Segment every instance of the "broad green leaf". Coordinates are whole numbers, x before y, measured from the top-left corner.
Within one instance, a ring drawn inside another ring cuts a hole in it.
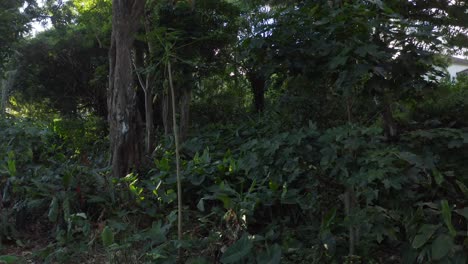
[[[204,203],[204,198],[202,198],[202,200],[201,198],[197,204],[197,209],[201,211],[202,212],[206,211],[205,210]]]
[[[3,196],[0,197],[1,199],[5,203],[9,202],[11,198],[11,193],[10,195],[11,191],[10,192],[9,188],[3,188]],[[0,170],[0,176],[2,172]],[[6,217],[6,214],[2,214],[5,215]],[[9,181],[11,180],[6,180]],[[2,215],[1,213],[0,215]]]
[[[226,195],[220,195],[217,197],[221,202],[222,200],[224,208],[228,209],[232,207],[231,204],[232,206],[232,201],[230,197]]]
[[[278,184],[271,180],[269,182],[269,188],[274,191],[278,190],[279,186]]]
[[[170,169],[169,160],[165,157],[164,157],[159,161],[156,160],[156,164],[158,168],[162,171],[169,171]]]
[[[453,238],[445,234],[442,234],[436,238],[432,244],[432,257],[434,260],[438,260],[446,256],[452,248],[453,246]]]
[[[209,153],[209,149],[207,148],[205,148],[201,157],[200,158],[201,162],[205,163],[209,163],[211,162],[211,158]]]
[[[55,197],[54,196],[49,207],[48,218],[51,222],[56,222],[57,220],[58,215],[59,211],[59,203],[57,198]]]
[[[464,207],[466,208],[454,210],[456,213],[464,217],[468,220],[468,207]]]
[[[242,157],[239,163],[239,168],[245,170],[246,172],[247,173],[258,166],[259,163],[257,154],[250,152],[243,157]]]
[[[75,213],[77,214],[73,214],[73,216],[79,217],[83,219],[87,219],[87,215],[84,213]]]
[[[420,229],[418,233],[413,240],[412,244],[413,248],[417,248],[416,249],[421,247],[425,244],[427,243],[437,229],[439,227],[435,225],[423,225]]]
[[[108,226],[114,230],[121,231],[125,230],[127,229],[129,225],[127,223],[119,222],[121,221],[112,220],[108,220]]]
[[[433,171],[433,176],[435,181],[437,185],[441,185],[442,181],[443,183],[444,178],[442,174],[439,170],[435,169]]]
[[[228,248],[221,258],[221,262],[226,264],[230,263],[234,263],[239,261],[249,254],[253,246],[252,242],[249,239],[247,234],[244,234],[241,238]]]
[[[422,165],[424,164],[423,160],[418,156],[412,153],[408,152],[401,152],[399,155],[400,158],[408,162],[408,163],[421,168],[426,166]]]
[[[20,260],[19,257],[10,255],[4,255],[0,256],[0,263],[10,264],[19,263]]]
[[[348,58],[347,56],[337,56],[333,58],[332,58],[329,64],[329,68],[332,69],[336,69],[337,67],[345,64]]]
[[[451,214],[451,209],[449,205],[447,200],[442,200],[441,202],[442,216],[445,223],[450,233],[453,237],[456,236],[456,231],[452,223]]]
[[[172,210],[174,211],[171,211],[169,215],[168,214],[167,219],[170,225],[171,224],[173,223],[178,219],[177,214],[177,210]]]
[[[416,260],[418,256],[418,251],[413,248],[410,246],[403,248],[402,253],[402,263],[405,264],[411,264],[416,263]]]
[[[327,229],[327,231],[330,227],[336,216],[336,208],[332,208],[331,210],[326,213],[322,221],[321,229],[323,230]]]
[[[103,230],[101,234],[101,238],[104,246],[107,247],[108,247],[114,243],[114,234],[111,229],[107,226],[103,229]]]
[[[163,226],[161,220],[156,221],[152,223],[152,228],[148,230],[147,235],[147,237],[151,240],[153,244],[159,244],[164,242],[168,239],[166,237],[167,231],[170,226],[166,225]]]
[[[323,246],[328,253],[332,255],[335,253],[336,249],[336,240],[334,235],[328,230],[324,230],[326,231],[321,231],[320,237],[321,235],[321,241]]]
[[[10,176],[15,177],[17,172],[16,166],[15,153],[13,151],[9,151],[8,153],[7,166],[8,171],[10,175]]]
[[[206,258],[202,257],[197,257],[190,259],[185,263],[190,264],[208,264],[210,263]]]
[[[458,148],[462,146],[463,145],[463,141],[459,140],[450,140],[452,141],[448,142],[448,148]]]
[[[257,264],[279,264],[281,261],[281,247],[277,244],[272,245],[274,246],[268,247],[266,251],[261,253],[257,256]]]
[[[198,186],[202,184],[205,180],[206,176],[205,174],[199,175],[195,174],[190,177],[190,180],[193,185]]]
[[[64,198],[66,199],[64,200],[62,205],[63,209],[63,216],[66,221],[68,221],[68,220],[70,216],[70,202],[68,198]]]
[[[62,178],[62,182],[64,186],[65,190],[66,188],[67,190],[70,185],[72,178],[72,173],[70,172],[68,172],[64,174]]]
[[[468,254],[467,254],[463,252],[457,252],[453,257],[453,259],[451,256],[452,262],[452,263],[457,264],[464,264],[468,263]],[[468,245],[468,243],[464,243],[466,244],[464,245]],[[467,248],[466,246],[464,247]]]
[[[457,180],[456,181],[456,182],[458,186],[462,191],[464,194],[464,195],[468,197],[468,187],[465,186],[461,181]]]

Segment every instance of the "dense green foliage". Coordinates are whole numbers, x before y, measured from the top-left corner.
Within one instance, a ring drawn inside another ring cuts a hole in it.
[[[40,8],[32,0],[29,9],[19,10],[24,1],[9,1],[0,3],[0,64],[18,72],[12,91],[2,89],[2,101],[7,94],[8,107],[0,123],[0,263],[84,263],[467,263],[468,257],[468,76],[459,76],[454,83],[443,77],[447,59],[438,54],[445,50],[464,50],[466,43],[466,14],[460,12],[466,1],[355,1],[225,1],[209,0],[187,1],[148,1],[132,52],[138,116],[139,141],[144,143],[143,127],[149,123],[145,96],[150,93],[156,133],[154,151],[144,154],[140,165],[124,178],[113,178],[110,164],[106,93],[109,43],[111,31],[111,0],[72,0],[65,2],[48,0]],[[174,136],[170,133],[169,70],[174,79],[177,119],[181,120],[182,144],[179,150],[183,193],[183,240],[177,238],[178,203]],[[33,37],[21,38],[29,20],[17,20],[26,14],[49,17],[54,27]],[[13,33],[3,34],[11,23],[18,26]],[[16,11],[8,16],[1,15],[12,8]]]

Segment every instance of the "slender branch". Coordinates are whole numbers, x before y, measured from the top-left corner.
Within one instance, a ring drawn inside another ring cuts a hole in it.
[[[180,175],[180,166],[179,145],[178,132],[177,128],[175,100],[175,95],[172,77],[172,72],[170,58],[167,65],[168,70],[169,82],[171,92],[172,106],[173,131],[175,140],[176,166],[177,184],[178,209],[178,240],[181,241],[182,239],[182,191]],[[180,258],[180,251],[179,256]]]
[[[147,88],[143,82],[143,81],[140,74],[138,72],[136,64],[134,60],[132,60],[132,63],[135,69],[135,72],[137,76],[140,86],[141,86],[145,93],[146,95],[146,88]]]
[[[354,187],[352,186],[347,186],[346,189],[344,196],[344,200],[345,212],[346,216],[350,218],[351,216],[352,210],[354,210],[354,204],[353,202],[355,198]],[[355,228],[351,225],[348,230],[349,234],[349,255],[352,256],[354,255],[356,243],[356,232]],[[346,99],[346,105],[348,124],[350,125],[352,124],[351,99],[349,95]]]
[[[102,43],[97,34],[98,33],[95,33],[95,37],[98,42],[98,46],[99,48],[103,48],[103,47]]]

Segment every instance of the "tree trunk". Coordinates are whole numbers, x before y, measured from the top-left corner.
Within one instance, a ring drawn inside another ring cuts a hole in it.
[[[178,127],[179,138],[182,143],[185,140],[188,133],[189,128],[190,124],[190,105],[192,97],[192,90],[190,87],[181,89],[175,85],[175,96],[174,100],[176,104],[176,116],[179,115],[180,119],[180,123]],[[173,111],[171,107],[172,97],[172,93],[163,94],[163,110],[162,108],[163,116],[163,120],[165,135],[173,134],[173,126],[172,122],[173,116]]]
[[[180,126],[179,130],[180,130],[179,136],[181,142],[184,142],[187,136],[190,124],[190,106],[192,95],[192,89],[190,88],[184,88],[180,97]]]
[[[141,150],[138,132],[138,112],[136,108],[136,90],[134,87],[131,55],[131,51],[136,32],[140,23],[139,19],[143,12],[146,0],[113,0],[113,19],[112,26],[111,45],[109,53],[109,60],[110,64],[109,77],[108,103],[109,113],[108,118],[109,122],[111,150],[111,158],[112,172],[114,177],[123,177],[133,169],[137,167],[141,160]]]
[[[145,91],[145,112],[146,134],[146,152],[149,156],[152,153],[154,144],[154,134],[153,113],[153,104],[151,87],[147,86],[147,88]],[[148,84],[148,80],[147,78],[147,82]]]
[[[0,111],[0,116],[5,116],[6,106],[8,99],[7,81],[8,77],[4,78],[6,79],[1,79],[0,82],[1,92]]]
[[[383,108],[382,115],[383,125],[386,138],[390,141],[396,140],[398,137],[398,129],[395,120],[393,116],[391,97],[387,95],[386,97],[384,94],[382,104]]]
[[[156,74],[153,70],[147,74],[146,79],[145,105],[146,117],[147,139],[147,146],[148,154],[151,154],[154,149],[155,135],[154,131],[155,127],[154,122],[154,108],[153,97],[154,95],[153,91],[154,85],[156,78]],[[155,53],[150,41],[148,41],[147,59],[147,65],[150,65],[151,61],[151,54]],[[151,33],[150,24],[148,17],[145,17],[145,21],[144,23],[147,36]]]
[[[175,146],[176,162],[177,189],[178,205],[178,238],[180,242],[182,239],[182,190],[180,174],[180,162],[179,145],[179,141],[177,123],[176,116],[172,114],[173,129]],[[176,112],[175,97],[175,91],[173,83],[172,74],[171,63],[172,62],[168,61],[167,67],[168,73],[171,99],[172,110],[174,114]],[[178,254],[181,259],[182,248],[179,248]]]
[[[5,79],[1,80],[0,87],[1,85],[1,91],[0,112],[0,116],[5,116],[6,112],[6,107],[8,103],[9,96],[11,89],[13,86],[16,79],[17,70],[12,70],[5,73]]]
[[[170,90],[165,89],[163,89],[168,91],[164,91],[163,93],[162,100],[162,115],[164,130],[165,135],[168,135],[172,133],[172,112],[171,103],[172,97],[170,91]]]
[[[254,73],[256,72],[252,72],[247,74],[247,76],[251,84],[252,91],[254,96],[254,107],[256,112],[258,113],[263,111],[265,106],[265,102],[264,95],[266,84],[266,80],[262,74]]]
[[[155,75],[152,71],[143,75],[137,72],[149,64],[147,62],[145,66],[145,56],[143,48],[140,46],[135,46],[135,68],[140,86],[144,93],[144,104],[145,108],[144,112],[146,133],[145,152],[148,156],[153,152],[154,134],[153,111],[153,94],[152,90],[155,77]],[[149,54],[146,54],[146,58],[150,58]]]

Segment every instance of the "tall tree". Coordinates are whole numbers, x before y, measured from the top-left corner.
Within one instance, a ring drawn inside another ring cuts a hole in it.
[[[14,65],[14,61],[17,56],[13,54],[16,49],[17,44],[22,38],[29,28],[28,23],[33,18],[35,9],[37,6],[35,0],[2,0],[0,3],[0,96],[0,115],[3,115],[5,111],[11,89],[14,84],[17,74],[17,70]],[[12,67],[16,69],[6,69]]]
[[[3,64],[7,61],[9,56],[14,49],[14,45],[22,38],[23,34],[28,31],[28,26],[27,24],[33,16],[33,11],[36,5],[35,1],[31,0],[24,1],[22,0],[2,0],[0,3],[0,68],[4,66]],[[22,11],[20,9],[25,6]]]
[[[265,107],[265,93],[267,86],[267,82],[270,78],[274,70],[271,58],[272,53],[269,41],[270,31],[273,22],[272,13],[270,13],[272,7],[263,3],[254,1],[251,3],[245,3],[243,13],[240,18],[242,27],[240,28],[239,57],[241,66],[246,73],[247,79],[250,83],[253,96],[253,104],[255,112],[262,112]]]
[[[136,108],[136,90],[134,86],[131,52],[136,33],[140,24],[140,18],[143,13],[146,0],[113,0],[113,13],[111,43],[109,55],[109,80],[108,101],[110,134],[112,171],[115,177],[123,177],[133,168],[139,165],[142,150],[139,141],[138,122],[138,112]]]

